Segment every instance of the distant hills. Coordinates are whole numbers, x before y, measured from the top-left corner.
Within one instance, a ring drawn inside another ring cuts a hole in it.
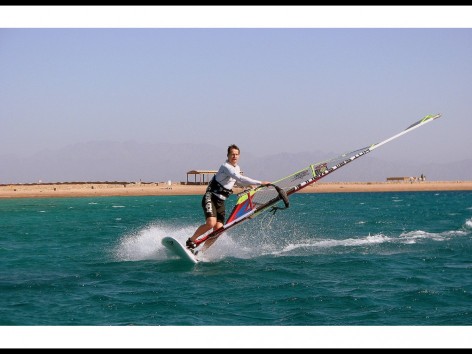
[[[118,181],[138,182],[187,181],[186,173],[191,170],[216,170],[226,158],[226,148],[217,147],[207,144],[172,144],[128,142],[96,141],[71,145],[61,149],[44,151],[27,157],[20,157],[12,153],[0,155],[0,184],[20,183],[57,182]],[[451,162],[446,164],[432,163],[393,162],[377,159],[375,151],[325,178],[324,181],[344,181],[348,182],[385,181],[387,177],[425,175],[428,180],[472,180],[472,159]],[[259,157],[243,150],[240,162],[241,168],[247,176],[264,180],[276,180],[305,167],[312,163],[334,157],[341,152],[325,152],[315,151],[295,153],[282,153]]]

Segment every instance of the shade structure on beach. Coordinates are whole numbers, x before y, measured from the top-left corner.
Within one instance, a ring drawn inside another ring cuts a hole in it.
[[[192,170],[187,172],[187,184],[207,184],[214,174],[218,173],[217,172],[216,170]],[[193,182],[189,182],[189,175],[194,175],[194,180]],[[197,179],[197,175],[198,177],[198,182]],[[206,178],[204,177],[207,176]]]

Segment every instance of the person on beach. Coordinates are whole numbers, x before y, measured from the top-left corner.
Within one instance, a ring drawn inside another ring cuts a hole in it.
[[[269,185],[270,182],[257,180],[241,175],[238,163],[240,156],[240,148],[232,143],[227,150],[227,160],[222,164],[217,172],[210,181],[202,200],[202,206],[206,220],[205,224],[200,225],[193,234],[186,242],[186,247],[192,250],[198,245],[194,242],[198,237],[211,230],[215,230],[223,226],[225,219],[225,201],[233,191],[231,190],[237,181],[241,186],[265,185]],[[205,248],[209,247],[217,238],[206,240]]]

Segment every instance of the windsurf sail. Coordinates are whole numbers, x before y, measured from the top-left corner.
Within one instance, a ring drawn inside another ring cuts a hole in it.
[[[328,160],[312,164],[290,175],[273,182],[267,186],[260,186],[254,189],[245,191],[237,195],[237,200],[225,224],[220,228],[202,236],[195,241],[197,245],[202,243],[209,239],[215,238],[219,236],[225,231],[255,216],[282,201],[287,209],[289,206],[288,196],[299,191],[323,178],[381,146],[442,116],[439,114],[435,115],[428,115],[407,127],[405,130],[389,138],[378,143],[348,152]]]

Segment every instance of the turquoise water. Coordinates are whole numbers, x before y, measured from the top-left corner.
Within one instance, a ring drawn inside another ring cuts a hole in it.
[[[199,196],[110,197],[22,199],[0,200],[0,326],[471,326],[472,319],[472,192],[462,192],[414,192],[298,194],[290,196],[290,209],[261,215],[228,231],[208,251],[203,261],[196,265],[184,264],[169,254],[159,241],[167,234],[184,241],[203,220]]]

